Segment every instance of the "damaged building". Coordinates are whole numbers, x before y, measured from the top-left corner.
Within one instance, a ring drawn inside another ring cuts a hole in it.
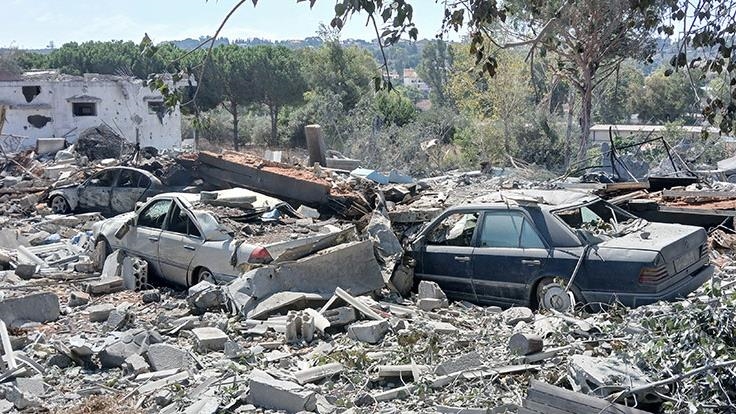
[[[178,107],[170,110],[165,107],[161,94],[148,88],[143,80],[127,76],[104,75],[88,73],[80,76],[62,74],[55,70],[25,72],[18,76],[6,75],[0,79],[0,105],[7,108],[3,134],[3,148],[10,152],[25,148],[35,147],[39,138],[60,137],[73,144],[84,130],[101,125],[107,125],[132,143],[138,142],[142,147],[149,146],[161,149],[169,149],[179,146],[181,141],[181,117]]]

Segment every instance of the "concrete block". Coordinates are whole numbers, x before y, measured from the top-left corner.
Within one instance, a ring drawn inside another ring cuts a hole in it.
[[[106,347],[98,353],[98,358],[102,368],[118,368],[123,366],[127,358],[141,351],[141,347],[134,342],[133,343],[132,337],[128,337],[115,342],[114,342]]]
[[[93,305],[87,308],[89,315],[89,320],[92,322],[103,322],[107,320],[110,314],[116,307],[111,304],[106,304]]]
[[[32,278],[36,274],[38,270],[38,265],[34,263],[35,264],[18,263],[15,270],[14,274],[24,280],[28,280]]]
[[[282,410],[288,413],[297,413],[303,411],[314,411],[316,408],[316,396],[314,391],[306,390],[295,382],[277,380],[264,371],[254,369],[250,375],[248,401],[258,407],[266,409]]]
[[[122,277],[124,286],[126,290],[139,290],[148,283],[148,264],[145,260],[135,257],[127,256],[123,258],[120,277]]]
[[[85,305],[90,302],[90,298],[89,294],[82,292],[78,291],[74,291],[70,293],[68,304],[71,307],[76,307],[80,306]]]
[[[18,377],[15,381],[15,385],[19,391],[25,394],[28,394],[36,396],[42,396],[45,392],[45,387],[44,383],[41,379],[37,378],[28,378]]]
[[[202,281],[191,287],[188,289],[187,304],[194,314],[200,314],[213,309],[219,309],[226,302],[221,288],[207,281]]]
[[[528,323],[534,321],[534,315],[530,308],[523,307],[512,307],[505,310],[502,314],[505,322],[509,325],[513,326],[520,322],[524,322]]]
[[[324,365],[309,368],[296,372],[293,374],[298,383],[302,385],[318,381],[324,378],[330,377],[340,373],[345,369],[341,363],[329,363]]]
[[[421,299],[438,299],[444,302],[446,307],[447,299],[446,294],[442,290],[436,282],[426,281],[421,281],[418,286],[418,297]]]
[[[138,375],[144,373],[149,372],[150,366],[146,360],[142,356],[138,354],[134,354],[127,357],[124,362],[123,367],[124,372],[128,375]]]
[[[444,362],[437,366],[435,373],[438,375],[446,375],[469,370],[479,369],[483,367],[482,357],[476,352],[472,351],[449,361]]]
[[[229,339],[228,335],[218,328],[212,327],[201,327],[192,329],[192,334],[194,335],[198,350],[205,352],[209,350],[218,351],[223,350],[225,344]]]
[[[123,260],[125,256],[124,252],[120,250],[116,250],[109,255],[108,255],[103,265],[103,268],[101,274],[102,279],[117,277],[121,277],[122,273]]]
[[[387,320],[374,321],[367,321],[354,323],[348,327],[348,336],[356,340],[372,344],[376,344],[382,340],[386,333],[390,330],[390,326]]]
[[[34,322],[44,323],[56,320],[60,314],[60,306],[58,297],[55,293],[46,292],[17,297],[8,298],[4,300],[0,301],[0,319],[9,326],[15,326],[15,323]]]
[[[306,218],[319,219],[320,215],[319,211],[305,205],[301,205],[297,210],[297,214],[298,213]]]
[[[110,331],[123,330],[132,320],[133,314],[129,313],[125,310],[121,310],[115,309],[110,312],[106,321],[105,325]]]
[[[124,290],[124,286],[123,279],[119,277],[108,277],[96,281],[88,282],[86,285],[86,292],[96,295],[112,293],[117,292]]]
[[[154,371],[159,371],[173,369],[185,369],[189,367],[191,361],[187,351],[175,346],[164,344],[154,344],[149,347],[146,356],[149,363]]]
[[[433,311],[437,309],[442,308],[444,303],[443,300],[434,298],[421,298],[417,300],[417,307],[424,311]]]
[[[329,322],[331,326],[337,327],[346,325],[351,323],[357,320],[356,309],[350,306],[345,306],[337,308],[326,310],[322,314]]]

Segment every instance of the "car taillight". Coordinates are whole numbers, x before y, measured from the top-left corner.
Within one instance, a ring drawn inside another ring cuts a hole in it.
[[[661,265],[656,267],[646,267],[642,268],[639,277],[639,284],[645,284],[656,285],[668,277],[666,265]]]
[[[248,260],[249,263],[267,263],[273,260],[266,248],[262,247],[256,247],[251,253]]]

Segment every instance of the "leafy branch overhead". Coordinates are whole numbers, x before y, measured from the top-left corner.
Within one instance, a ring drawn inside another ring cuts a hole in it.
[[[680,49],[670,62],[671,67],[665,76],[680,70],[688,72],[693,88],[696,83],[692,77],[721,76],[728,87],[728,97],[707,98],[702,108],[703,116],[724,133],[733,133],[736,129],[736,64],[733,59],[736,31],[736,0],[622,0],[606,1],[558,0],[554,1],[443,0],[444,12],[438,37],[442,37],[452,31],[468,35],[469,49],[479,73],[492,77],[506,68],[500,67],[496,56],[501,49],[523,46],[530,50],[528,59],[556,54],[573,63],[575,82],[582,82],[581,89],[583,96],[589,95],[596,85],[615,72],[624,57],[639,57],[644,60],[651,56],[652,50],[639,55],[625,55],[632,50],[633,41],[641,41],[649,34],[672,37],[679,41]],[[418,0],[337,0],[330,27],[341,30],[353,17],[364,16],[366,25],[374,29],[382,54],[382,76],[374,78],[376,89],[391,89],[388,62],[384,48],[396,44],[402,37],[417,41],[420,31],[413,20],[415,6],[421,6]],[[199,87],[187,101],[182,95],[154,77],[150,86],[163,92],[168,104],[195,104]],[[199,62],[184,67],[181,61],[174,62],[169,69],[205,78],[208,59],[204,58]],[[248,1],[239,0],[223,19],[213,37],[198,46],[207,48],[208,56],[221,29],[234,12]],[[590,118],[590,107],[585,103],[580,120],[583,138]],[[593,43],[580,38],[586,33],[598,35]],[[296,4],[308,2],[311,9],[318,0],[296,0]],[[141,44],[143,52],[152,50],[152,44]],[[700,69],[695,76],[689,72],[694,68]],[[250,0],[255,7],[259,0]],[[563,63],[560,70],[567,70]],[[590,7],[594,3],[600,7]]]

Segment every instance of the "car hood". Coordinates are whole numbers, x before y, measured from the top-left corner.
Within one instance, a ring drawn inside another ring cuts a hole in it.
[[[685,253],[702,247],[707,242],[707,234],[701,227],[662,223],[650,223],[641,230],[622,236],[611,239],[598,244],[598,248],[608,248],[630,250],[639,250],[659,252],[667,262],[673,261]]]

